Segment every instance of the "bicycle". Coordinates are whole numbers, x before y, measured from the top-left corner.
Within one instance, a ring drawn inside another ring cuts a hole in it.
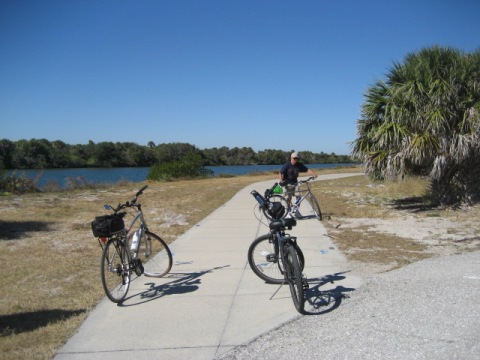
[[[299,181],[295,184],[289,185],[285,185],[281,183],[279,184],[286,188],[286,197],[279,195],[271,195],[279,201],[279,197],[283,197],[287,205],[287,213],[284,217],[295,216],[299,209],[302,202],[306,199],[312,208],[316,218],[320,221],[322,220],[322,213],[318,201],[311,191],[310,184],[309,182],[316,177],[309,177],[308,179]],[[295,188],[301,185],[305,185],[306,189],[300,189],[292,192],[289,188]],[[298,196],[294,203],[292,205],[292,198],[293,194]]]
[[[253,241],[250,247],[249,254],[249,258],[253,258],[252,263],[253,267],[258,268],[254,272],[266,282],[274,284],[281,284],[285,282],[284,275],[278,260],[278,244],[272,240],[270,234],[266,234],[260,236]],[[261,218],[257,217],[257,212],[254,210],[254,214],[260,222],[267,226],[273,221],[287,217],[286,207],[288,207],[287,200],[282,196],[278,194],[278,187],[283,194],[283,191],[276,182],[271,188],[265,190],[264,197],[260,196],[256,191],[252,191],[252,195],[257,199],[255,210],[258,206],[260,210],[269,223],[263,223]],[[305,262],[303,252],[297,244],[297,251],[299,255],[301,270],[303,271]]]
[[[144,185],[136,194],[132,200],[118,205],[115,209],[110,205],[104,205],[104,209],[113,211],[113,214],[97,217],[91,224],[93,233],[103,250],[101,260],[101,275],[103,288],[108,298],[115,303],[121,303],[125,298],[129,289],[132,272],[139,276],[144,275],[148,277],[162,277],[170,271],[172,266],[172,254],[166,242],[157,235],[150,231],[147,225],[141,205],[137,202],[139,197],[149,185]],[[128,214],[134,217],[126,228],[124,218]]]
[[[309,181],[316,179],[313,177],[307,178],[309,179],[299,181],[294,185],[282,185],[285,187],[295,187],[298,185],[306,184],[307,190],[298,190],[298,194],[304,193],[303,195],[299,196],[293,204],[291,204],[291,198],[295,194],[286,189],[287,197],[281,195],[276,189],[283,184],[275,183],[270,189],[265,190],[265,199],[270,201],[270,203],[280,203],[286,210],[282,217],[284,218],[291,217],[295,217],[295,216],[301,204],[306,198],[311,206],[316,218],[321,221],[323,217],[318,201],[311,191]],[[271,222],[272,219],[267,208],[263,208],[262,210],[265,217]]]
[[[286,209],[281,210],[282,205],[272,206],[270,200],[263,197],[255,190],[251,192],[262,209],[269,209],[272,220],[269,224],[269,233],[261,236],[254,240],[250,246],[248,252],[248,262],[253,272],[260,278],[268,283],[283,284],[288,283],[295,308],[299,313],[304,314],[305,294],[309,287],[306,277],[302,274],[305,262],[303,253],[297,243],[297,238],[285,233],[286,229],[291,230],[296,225],[296,221],[293,217],[285,218],[281,218]]]

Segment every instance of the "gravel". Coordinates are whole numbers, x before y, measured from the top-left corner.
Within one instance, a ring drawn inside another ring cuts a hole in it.
[[[301,316],[295,320],[269,332],[242,346],[237,347],[217,359],[276,359],[415,359],[480,359],[480,251],[467,254],[433,258],[414,263],[397,270],[377,275],[367,280],[363,286],[342,299],[339,305],[317,315]]]

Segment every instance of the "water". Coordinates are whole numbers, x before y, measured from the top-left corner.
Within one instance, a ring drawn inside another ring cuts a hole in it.
[[[67,169],[22,170],[8,171],[8,175],[26,176],[32,179],[39,178],[36,182],[38,188],[42,189],[46,184],[53,183],[63,188],[71,187],[72,181],[82,184],[85,182],[91,184],[107,184],[116,183],[120,181],[139,182],[145,181],[150,168],[146,167],[140,168],[89,168]],[[246,165],[244,166],[207,166],[206,168],[212,170],[214,176],[230,174],[233,175],[243,175],[256,172],[278,171],[281,165]],[[318,168],[331,168],[341,166],[351,166],[354,164],[307,164],[308,167],[313,169]]]

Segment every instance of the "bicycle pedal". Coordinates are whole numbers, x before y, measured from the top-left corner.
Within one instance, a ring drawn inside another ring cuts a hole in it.
[[[309,284],[307,279],[305,275],[302,275],[302,282],[303,290],[305,291],[309,290]]]
[[[278,261],[278,259],[276,255],[274,254],[270,254],[266,256],[266,257],[267,262],[274,262],[274,263]]]

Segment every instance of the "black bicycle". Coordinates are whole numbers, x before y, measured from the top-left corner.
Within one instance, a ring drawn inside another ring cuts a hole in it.
[[[268,283],[282,284],[287,283],[289,286],[293,302],[296,309],[299,313],[304,314],[305,294],[309,287],[307,279],[302,273],[305,262],[303,254],[297,243],[297,239],[284,232],[291,229],[296,225],[296,221],[293,217],[281,218],[286,210],[281,203],[275,202],[271,202],[254,190],[251,194],[255,197],[260,207],[268,212],[271,218],[269,225],[269,233],[261,236],[254,240],[250,246],[248,252],[248,258],[249,264],[253,272],[260,278]]]
[[[103,288],[107,296],[112,302],[121,303],[125,298],[129,289],[132,272],[139,276],[143,274],[149,277],[161,277],[167,274],[172,266],[172,254],[166,242],[157,235],[149,231],[141,206],[138,202],[138,198],[148,186],[146,185],[139,190],[131,201],[119,205],[115,208],[109,205],[104,205],[105,209],[113,211],[112,215],[98,216],[92,223],[92,230],[94,235],[98,240],[103,250],[101,261],[101,275]],[[123,219],[127,214],[127,210],[134,217],[126,229]]]

